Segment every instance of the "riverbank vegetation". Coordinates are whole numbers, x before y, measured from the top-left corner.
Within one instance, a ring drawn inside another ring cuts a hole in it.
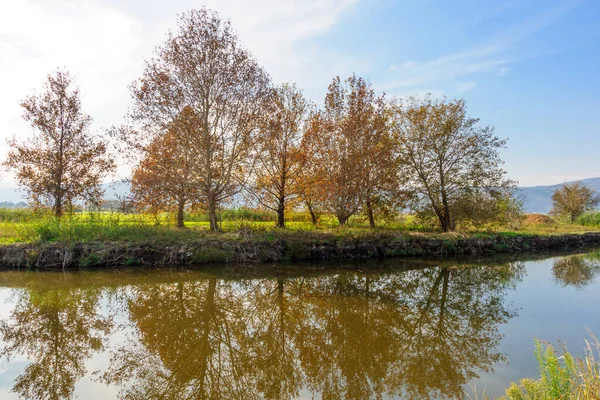
[[[295,238],[299,240],[313,240],[337,238],[373,238],[383,235],[403,237],[413,236],[444,240],[473,237],[546,235],[557,235],[600,231],[600,224],[580,225],[557,221],[545,215],[533,214],[521,219],[519,230],[510,230],[499,224],[489,224],[481,227],[463,226],[459,231],[446,233],[440,232],[434,221],[421,219],[414,215],[399,215],[386,219],[377,219],[378,228],[371,230],[368,216],[353,216],[344,228],[340,228],[335,216],[321,213],[315,226],[308,212],[288,212],[286,222],[286,229],[277,228],[277,213],[241,208],[224,210],[218,214],[219,232],[211,232],[209,217],[205,214],[184,214],[186,229],[176,228],[173,220],[176,216],[169,213],[151,214],[112,212],[76,212],[60,219],[55,218],[50,210],[0,209],[0,244],[23,243],[69,243],[78,242],[87,243],[95,241],[145,243],[189,243],[203,239],[234,240],[241,238],[251,238],[257,240],[274,240],[278,238]],[[588,216],[589,220],[594,221],[594,217]]]
[[[558,348],[552,344],[535,339],[535,348],[534,353],[537,360],[540,374],[540,379],[526,378],[510,385],[501,400],[561,400],[565,399],[591,400],[600,398],[600,343],[596,337],[592,335],[591,341],[586,340],[585,356],[577,357],[568,352],[565,344],[559,344]],[[482,399],[490,399],[484,395]]]

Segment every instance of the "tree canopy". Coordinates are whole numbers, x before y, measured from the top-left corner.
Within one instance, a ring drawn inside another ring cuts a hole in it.
[[[570,222],[574,222],[577,218],[585,212],[595,209],[600,203],[600,196],[592,189],[577,181],[578,182],[564,184],[563,186],[555,190],[552,196],[552,208],[551,213],[558,216],[566,217]]]

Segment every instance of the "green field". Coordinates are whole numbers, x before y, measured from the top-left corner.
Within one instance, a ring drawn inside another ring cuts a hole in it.
[[[467,227],[451,233],[440,233],[432,223],[424,224],[411,215],[403,215],[387,220],[379,220],[376,230],[369,229],[367,219],[359,215],[352,218],[347,227],[340,228],[335,217],[328,215],[321,215],[317,226],[312,225],[308,214],[298,212],[290,213],[284,230],[275,228],[275,216],[267,212],[246,209],[226,210],[220,214],[221,232],[210,232],[207,217],[202,214],[186,214],[186,228],[178,229],[173,226],[172,216],[165,214],[156,216],[132,213],[128,214],[117,212],[77,212],[58,221],[48,212],[37,212],[24,209],[20,210],[0,209],[0,244],[54,242],[95,242],[99,241],[116,242],[152,242],[171,243],[186,242],[208,238],[220,239],[259,238],[289,235],[316,235],[325,234],[340,237],[357,237],[374,232],[396,232],[403,235],[422,235],[432,237],[443,237],[481,236],[501,234],[509,236],[517,234],[544,235],[600,231],[600,217],[588,213],[580,223],[570,224],[553,221],[549,223],[527,223],[526,219],[519,230],[512,230],[499,226],[489,226],[477,229]]]

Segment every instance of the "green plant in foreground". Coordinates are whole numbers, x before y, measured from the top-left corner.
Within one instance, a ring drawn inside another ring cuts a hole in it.
[[[502,399],[507,400],[559,400],[568,399],[583,400],[600,399],[600,343],[592,334],[593,342],[586,341],[587,345],[584,358],[575,357],[567,351],[566,347],[562,346],[562,355],[559,354],[553,345],[535,339],[535,355],[539,364],[540,378],[536,380],[532,379],[523,379],[516,383],[512,383]]]

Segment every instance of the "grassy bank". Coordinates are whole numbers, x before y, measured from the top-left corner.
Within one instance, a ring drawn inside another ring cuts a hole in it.
[[[500,226],[470,227],[461,227],[458,232],[441,233],[435,229],[433,225],[418,221],[411,215],[400,216],[392,219],[378,221],[378,228],[370,229],[365,218],[355,217],[350,220],[348,227],[338,228],[336,219],[332,216],[321,215],[316,226],[311,223],[308,215],[301,213],[290,213],[285,230],[275,228],[275,216],[271,213],[244,209],[228,210],[221,215],[221,232],[213,233],[209,231],[209,224],[205,215],[186,215],[186,229],[178,229],[174,227],[169,214],[155,216],[114,212],[82,212],[63,218],[60,222],[47,213],[27,210],[14,210],[0,209],[0,244],[33,243],[67,243],[114,242],[149,243],[186,243],[198,240],[230,240],[238,238],[262,238],[266,240],[273,240],[279,238],[289,238],[291,234],[299,238],[358,238],[380,234],[425,237],[451,240],[455,238],[527,235],[557,235],[600,231],[600,224],[594,224],[594,215],[588,213],[583,220],[585,224],[573,224],[563,223],[552,220],[526,219],[519,230],[508,230]]]
[[[544,250],[563,250],[600,245],[600,229],[577,225],[570,225],[538,218],[530,218],[519,231],[507,231],[499,227],[443,233],[419,224],[412,216],[406,216],[388,221],[381,221],[377,229],[369,229],[366,222],[357,217],[346,228],[338,228],[333,217],[322,216],[317,226],[302,220],[303,215],[297,214],[287,223],[288,229],[275,229],[269,215],[245,210],[229,213],[221,222],[222,232],[210,232],[202,216],[189,216],[184,229],[174,228],[166,215],[155,217],[137,214],[105,213],[77,213],[59,221],[46,214],[23,210],[0,210],[0,268],[64,268],[117,267],[137,265],[180,265],[185,264],[341,260],[417,256],[466,255],[483,255]]]

